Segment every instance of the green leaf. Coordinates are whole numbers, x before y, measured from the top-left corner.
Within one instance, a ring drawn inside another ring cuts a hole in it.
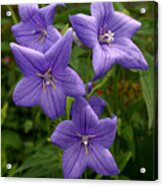
[[[2,120],[1,125],[3,125],[7,115],[8,103],[9,102],[5,102],[4,106],[2,108],[1,115],[2,119],[1,117]]]
[[[67,98],[66,111],[66,115],[67,119],[71,119],[70,118],[71,107],[74,100],[74,98],[68,96]]]
[[[143,94],[147,109],[148,115],[148,126],[150,130],[151,128],[154,120],[155,110],[155,87],[156,79],[155,72],[156,68],[155,63],[153,58],[150,54],[146,53],[146,58],[148,62],[149,67],[147,71],[140,71],[140,79],[142,86],[143,90]]]
[[[117,163],[120,170],[122,172],[131,158],[132,156],[132,152],[128,151],[129,152],[123,152],[121,151],[119,156],[117,158]]]
[[[13,131],[7,130],[3,130],[2,135],[2,146],[5,147],[9,148],[11,147],[15,149],[19,149],[21,147],[22,143],[22,142],[19,135],[15,132]]]

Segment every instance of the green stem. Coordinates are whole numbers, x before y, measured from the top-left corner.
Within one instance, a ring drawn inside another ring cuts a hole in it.
[[[101,82],[102,83],[97,84],[92,90],[88,96],[89,99],[98,89],[100,89],[105,83],[106,85],[106,81],[107,83],[109,76],[110,78],[110,73],[108,72],[106,76],[105,76]]]
[[[16,24],[18,23],[18,21],[14,12],[11,6],[9,5],[7,5],[7,8],[11,11],[12,15],[13,22]]]

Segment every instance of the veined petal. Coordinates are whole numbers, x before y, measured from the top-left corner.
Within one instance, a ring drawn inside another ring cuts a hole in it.
[[[39,40],[38,42],[39,34],[37,33],[37,29],[39,29],[35,27],[35,25],[28,22],[28,23],[21,22],[13,26],[12,27],[12,31],[14,35],[17,42],[23,46],[24,46],[28,47],[32,49],[39,50],[41,52],[43,52],[44,49],[43,48],[44,45],[40,44]],[[36,35],[35,33],[36,31]]]
[[[111,119],[109,118],[102,119],[100,120],[96,130],[97,130],[97,134],[95,138],[92,139],[92,142],[95,144],[99,144],[105,147],[105,148],[109,148],[112,144],[114,140],[116,132],[117,124],[117,117],[115,116],[114,115]]]
[[[75,144],[64,151],[63,157],[62,160],[62,164],[64,175],[65,178],[74,179],[80,178],[80,177],[86,168],[87,164],[85,152],[84,148],[78,143]]]
[[[106,105],[106,102],[101,98],[97,96],[91,96],[89,100],[88,101],[90,105],[94,111],[98,116],[102,113],[103,110]]]
[[[113,64],[114,62],[115,64],[115,54],[110,52],[109,50],[104,48],[99,44],[98,44],[94,47],[93,52],[93,66],[95,73],[93,80],[95,80],[105,75],[108,70],[110,69]],[[109,46],[105,47],[108,48],[108,47]]]
[[[129,38],[125,37],[123,38],[119,38],[115,40],[112,46],[104,45],[100,46],[102,45],[97,44],[93,51],[93,65],[95,73],[95,75],[93,79],[95,80],[105,75],[108,70],[110,69],[113,64],[118,64],[126,68],[137,69],[147,70],[148,69],[148,65],[143,55],[139,49]]]
[[[27,19],[30,19],[33,15],[37,13],[38,9],[38,5],[36,4],[19,4],[18,6],[19,14],[23,22],[24,21],[25,22],[29,20]]]
[[[106,176],[110,176],[119,174],[119,171],[116,163],[112,155],[109,150],[102,147],[103,146],[93,144],[89,149],[88,158],[88,167],[89,167],[95,171],[99,174],[106,175]]]
[[[118,37],[127,37],[131,38],[135,33],[139,28],[140,30],[141,25],[142,24],[138,21],[120,12],[114,12],[114,14],[109,24],[111,30],[115,35],[116,39]]]
[[[61,148],[66,149],[74,145],[74,143],[80,143],[78,138],[77,137],[76,133],[74,129],[74,125],[72,121],[68,120],[64,120],[66,121],[61,122],[56,128],[52,135],[51,136],[51,140],[53,144],[59,146]]]
[[[37,73],[45,71],[44,70],[44,56],[43,54],[39,52],[26,47],[21,46],[13,43],[11,43],[10,46],[14,55],[16,62],[18,65],[20,69],[25,76],[35,76]]]
[[[97,22],[98,20],[98,25],[99,27],[109,23],[111,19],[114,12],[114,10],[113,6],[111,2],[95,2],[91,4],[91,13],[95,18],[96,16]]]
[[[61,35],[57,29],[52,26],[48,26],[47,29],[47,33],[46,37],[44,41],[44,42],[43,46],[42,44],[43,50],[44,53],[50,49],[54,44],[55,43],[60,39],[61,39],[62,36]]]
[[[126,38],[121,39],[119,38],[115,43],[113,47],[112,48],[112,53],[114,52],[118,57],[116,59],[116,63],[124,67],[134,69],[139,69],[146,70],[148,69],[148,65],[143,55],[139,49],[130,39]],[[118,54],[121,54],[121,57],[118,56]]]
[[[47,65],[51,66],[53,72],[55,73],[55,71],[63,70],[66,66],[67,67],[71,53],[72,45],[72,29],[68,29],[68,30],[65,35],[54,44],[45,54],[45,56],[47,63],[50,63]]]
[[[66,97],[62,90],[58,87],[56,85],[56,89],[54,90],[52,86],[46,86],[46,90],[42,90],[41,98],[40,100],[40,104],[45,114],[51,118],[52,119],[53,119],[63,114],[65,109],[66,103]]]
[[[98,122],[98,118],[97,116],[91,107],[85,99],[81,97],[81,98],[76,99],[76,101],[74,103],[72,110],[72,120],[75,125],[77,131],[82,135],[94,134],[95,129]]]
[[[97,28],[96,19],[92,16],[90,16],[82,14],[76,14],[78,15],[70,16],[69,18],[72,25],[78,37],[84,44],[90,48],[92,48],[94,47],[96,43],[98,38],[97,33]]]
[[[39,8],[39,12],[42,17],[46,23],[48,25],[52,24],[54,19],[56,6],[63,6],[63,4],[59,4],[56,3],[52,4],[51,4],[40,9]]]
[[[63,90],[66,95],[75,97],[80,96],[86,95],[85,94],[85,87],[82,81],[78,75],[75,71],[68,67],[66,67],[64,71],[57,73],[55,77],[56,77],[57,82],[60,87],[62,87]]]
[[[40,78],[36,77],[24,77],[23,79],[19,81],[15,88],[13,95],[13,99],[16,105],[19,106],[25,106],[30,107],[35,105],[38,104],[40,97],[42,89],[42,84]]]

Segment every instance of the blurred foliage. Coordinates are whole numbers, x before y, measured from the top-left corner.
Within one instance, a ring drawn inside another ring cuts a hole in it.
[[[141,22],[142,26],[133,39],[143,53],[149,65],[149,71],[128,70],[116,65],[111,69],[107,78],[94,82],[94,86],[98,86],[101,81],[105,81],[95,90],[95,94],[100,96],[106,100],[108,104],[100,117],[108,117],[110,109],[118,116],[118,124],[117,135],[114,143],[110,149],[113,154],[121,171],[120,175],[110,177],[99,175],[88,168],[82,178],[95,179],[115,179],[154,180],[154,172],[158,166],[154,164],[157,153],[157,149],[155,145],[155,135],[157,135],[157,75],[155,68],[156,39],[157,35],[155,25],[154,2],[130,2],[126,3],[114,3],[115,9],[125,13]],[[52,145],[50,141],[50,136],[58,123],[70,116],[66,111],[64,115],[52,121],[44,115],[39,105],[33,108],[17,107],[14,104],[12,98],[13,89],[22,76],[14,60],[9,47],[9,43],[15,41],[11,31],[11,27],[14,23],[11,17],[6,17],[6,11],[9,10],[9,6],[2,6],[1,34],[2,42],[2,65],[2,70],[1,79],[2,83],[1,94],[2,106],[1,110],[2,146],[2,176],[27,177],[40,177],[63,178],[61,162],[62,160],[62,150]],[[87,48],[80,48],[74,44],[70,61],[70,66],[76,70],[85,83],[91,80],[93,76],[93,71],[91,59],[91,50]],[[66,7],[57,7],[54,25],[64,34],[68,27],[71,25],[67,16],[77,13],[81,13],[90,14],[90,4],[67,4]],[[15,14],[15,18],[20,21],[17,6],[10,6]],[[67,102],[67,110],[69,110],[73,99],[68,97]],[[146,168],[146,173],[141,175],[140,171],[141,166]],[[143,6],[146,10],[145,15],[139,12]],[[5,169],[8,163],[13,164],[10,170]]]

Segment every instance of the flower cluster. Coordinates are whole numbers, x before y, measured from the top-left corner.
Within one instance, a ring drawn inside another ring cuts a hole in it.
[[[87,94],[92,91],[92,82],[106,75],[112,65],[117,64],[127,68],[147,70],[148,66],[146,61],[138,47],[132,42],[131,38],[140,27],[141,23],[124,14],[114,11],[113,4],[105,2],[106,3],[91,3],[91,15],[78,14],[69,17],[71,23],[76,36],[83,44],[92,49],[92,60],[94,71],[94,78],[86,86],[79,76],[69,65],[69,61],[71,53],[73,38],[73,32],[70,27],[63,36],[53,25],[53,21],[56,7],[64,4],[53,4],[39,9],[37,4],[20,4],[18,10],[21,18],[21,22],[11,27],[17,43],[10,44],[15,59],[24,77],[17,84],[13,93],[13,99],[16,105],[30,107],[37,105],[41,106],[45,114],[52,119],[60,116],[64,113],[66,105],[66,97],[70,96],[75,99],[70,112],[72,119],[63,121],[57,126],[51,136],[51,142],[64,150],[62,165],[65,178],[79,178],[88,167],[100,174],[109,176],[118,174],[120,172],[116,163],[111,153],[108,149],[112,144],[114,140],[116,132],[117,117],[113,113],[111,118],[98,119],[99,114],[100,115],[107,103],[101,98],[93,95],[88,98]]]

